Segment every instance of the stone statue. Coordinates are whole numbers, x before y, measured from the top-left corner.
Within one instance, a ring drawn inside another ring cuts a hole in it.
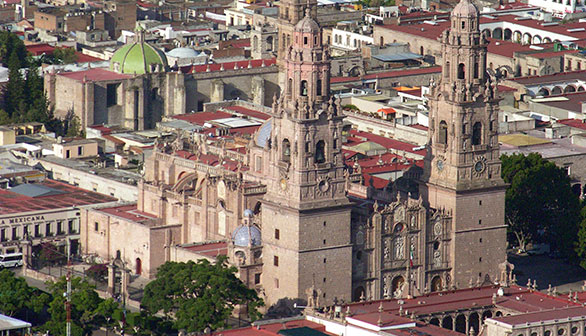
[[[400,237],[395,240],[395,244],[394,255],[396,260],[404,259],[404,250],[405,244],[404,237]]]

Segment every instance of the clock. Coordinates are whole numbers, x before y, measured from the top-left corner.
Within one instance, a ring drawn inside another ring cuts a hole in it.
[[[287,189],[288,183],[287,179],[283,178],[281,178],[280,183],[280,187],[284,192]]]
[[[326,179],[325,180],[321,180],[318,184],[318,187],[320,191],[325,193],[326,192],[329,190],[330,185],[328,180]]]
[[[480,173],[484,171],[485,167],[485,163],[482,161],[477,161],[474,166],[474,170],[478,173]]]
[[[444,167],[444,161],[440,159],[441,160],[437,160],[436,164],[438,171],[442,171]]]

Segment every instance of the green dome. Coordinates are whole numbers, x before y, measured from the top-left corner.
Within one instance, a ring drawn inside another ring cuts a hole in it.
[[[167,60],[165,54],[160,50],[145,42],[139,38],[137,42],[127,44],[116,51],[113,55],[110,61],[110,69],[120,73],[131,74],[143,74],[164,71],[167,66]]]

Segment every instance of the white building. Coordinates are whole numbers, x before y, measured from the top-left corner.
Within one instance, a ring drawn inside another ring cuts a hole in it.
[[[346,50],[356,50],[360,49],[363,44],[373,44],[374,40],[372,36],[367,36],[357,33],[336,28],[332,28],[332,46],[335,47]]]

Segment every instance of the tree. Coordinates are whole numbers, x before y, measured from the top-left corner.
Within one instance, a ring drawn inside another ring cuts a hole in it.
[[[502,166],[502,177],[506,183],[510,184],[506,192],[505,203],[505,216],[510,234],[518,244],[520,249],[524,250],[527,244],[540,237],[559,249],[565,255],[571,258],[574,254],[574,245],[578,232],[578,225],[580,218],[580,204],[578,196],[573,193],[569,177],[566,171],[558,167],[552,162],[545,160],[539,154],[533,153],[528,155],[517,154],[509,156],[505,155],[501,156]]]
[[[66,136],[71,137],[76,137],[82,135],[81,124],[80,120],[78,116],[71,113],[72,115],[68,121],[68,125],[67,129]]]
[[[98,326],[98,317],[97,309],[103,301],[95,290],[94,286],[90,285],[87,281],[77,277],[72,277],[72,286],[71,303],[72,335],[81,336],[90,334],[93,329]],[[51,316],[50,320],[45,324],[44,328],[48,330],[51,335],[64,335],[66,328],[66,307],[65,309],[66,298],[63,294],[67,292],[67,282],[65,277],[61,277],[57,282],[47,282],[48,288],[52,295],[52,300],[49,304],[49,312]]]
[[[16,315],[17,313],[26,309],[32,310],[38,314],[43,308],[49,298],[47,294],[43,293],[39,293],[36,289],[29,286],[23,277],[16,277],[12,271],[4,269],[0,271],[0,312],[5,315],[12,316]]]
[[[20,71],[21,67],[21,62],[16,52],[13,52],[10,56],[8,61],[9,75],[9,79],[6,88],[4,98],[4,108],[13,120],[19,119],[20,113],[25,107],[25,82]]]
[[[213,264],[206,260],[190,261],[186,263],[167,262],[158,269],[156,279],[148,284],[145,288],[141,306],[153,314],[162,311],[168,319],[173,312],[175,316],[174,326],[178,329],[183,329],[189,332],[203,331],[207,326],[214,330],[225,326],[225,322],[237,305],[247,305],[249,317],[254,321],[261,316],[257,309],[264,304],[255,291],[246,287],[235,275],[237,269],[232,266],[228,266],[227,259],[224,255]]]
[[[56,48],[53,53],[54,61],[57,64],[64,64],[75,63],[77,60],[77,56],[74,49],[72,48]]]

